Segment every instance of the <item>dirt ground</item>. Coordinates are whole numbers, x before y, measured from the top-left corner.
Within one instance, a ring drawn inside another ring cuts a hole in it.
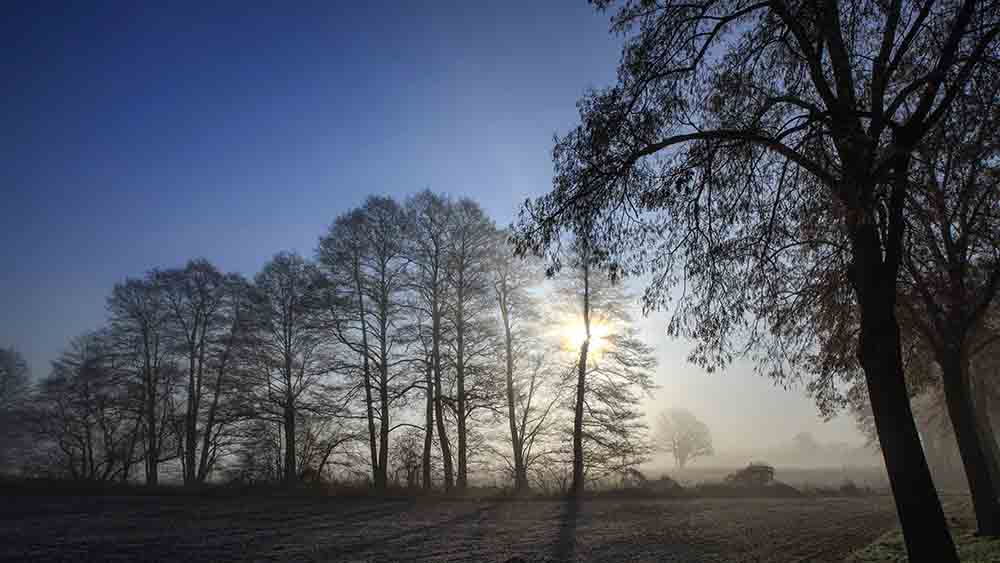
[[[584,500],[578,504],[552,500],[403,500],[279,497],[216,498],[164,497],[12,497],[0,498],[0,560],[9,561],[473,561],[516,562],[571,561],[746,562],[841,561],[848,553],[869,543],[896,523],[890,497],[855,498],[646,500],[616,499]]]

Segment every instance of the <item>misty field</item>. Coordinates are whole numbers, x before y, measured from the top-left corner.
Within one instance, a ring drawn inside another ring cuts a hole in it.
[[[717,562],[839,561],[893,527],[896,520],[890,497],[773,499],[591,499],[575,505],[563,500],[493,500],[387,499],[286,496],[229,498],[94,496],[59,497],[13,496],[0,500],[0,560],[69,561],[241,561],[252,560],[279,561],[688,561]]]

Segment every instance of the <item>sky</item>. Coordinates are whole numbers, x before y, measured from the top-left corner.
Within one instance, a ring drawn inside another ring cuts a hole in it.
[[[550,188],[552,138],[575,125],[577,99],[588,89],[613,84],[621,40],[608,32],[609,14],[596,12],[584,1],[492,1],[400,0],[353,2],[9,2],[0,7],[2,94],[0,151],[3,212],[0,252],[0,345],[20,349],[39,378],[71,337],[102,325],[106,297],[114,283],[152,268],[177,266],[194,257],[206,257],[222,269],[252,275],[273,253],[290,249],[311,257],[319,236],[335,217],[374,193],[402,198],[423,188],[476,199],[501,226],[510,222],[523,200]],[[787,442],[799,431],[809,431],[822,441],[863,441],[847,417],[824,423],[802,389],[782,390],[743,366],[711,376],[684,361],[689,344],[665,337],[665,313],[643,320],[644,333],[658,351],[660,390],[646,403],[651,411],[670,406],[688,407],[713,428],[718,449]]]

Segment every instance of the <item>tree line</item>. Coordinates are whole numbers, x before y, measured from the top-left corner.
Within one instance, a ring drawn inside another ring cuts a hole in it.
[[[175,472],[185,485],[230,478],[291,482],[325,479],[365,480],[378,490],[395,483],[409,487],[466,489],[472,474],[522,490],[532,487],[582,490],[584,485],[622,474],[647,459],[651,450],[637,404],[652,389],[653,355],[631,324],[631,296],[598,268],[583,239],[566,254],[568,262],[547,272],[542,260],[515,256],[506,230],[498,228],[476,202],[423,191],[403,201],[371,196],[359,207],[337,217],[319,239],[312,260],[290,252],[277,253],[251,278],[224,272],[203,258],[176,268],[156,269],[114,285],[108,298],[106,325],[73,340],[37,385],[29,386],[24,361],[13,351],[4,351],[3,385],[6,463],[30,474],[86,480],[159,483],[162,474]],[[573,335],[600,330],[601,345],[595,347]]]

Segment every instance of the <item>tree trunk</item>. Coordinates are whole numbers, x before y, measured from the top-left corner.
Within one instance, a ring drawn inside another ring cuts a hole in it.
[[[990,399],[986,381],[981,377],[973,377],[971,381],[971,398],[973,405],[973,410],[980,439],[983,444],[987,459],[987,463],[994,489],[993,494],[995,498],[1000,498],[1000,450],[998,446],[990,415]],[[976,371],[974,375],[980,375],[980,371]]]
[[[202,447],[197,475],[197,479],[199,483],[204,483],[211,469],[210,456],[210,448],[212,436],[212,430],[215,423],[221,391],[223,375],[225,369],[226,359],[224,358],[222,364],[218,368],[214,389],[213,396],[207,415],[205,427],[203,433]]]
[[[582,343],[578,367],[578,374],[574,414],[573,447],[573,473],[571,493],[575,496],[582,494],[584,486],[583,438],[582,434],[586,368],[589,343],[589,338]]]
[[[944,350],[940,359],[946,403],[966,475],[978,524],[978,534],[986,536],[1000,536],[1000,507],[995,494],[995,486],[990,475],[988,453],[982,441],[977,425],[973,402],[971,397],[969,376],[962,349]]]
[[[501,313],[504,326],[506,371],[506,389],[509,425],[514,463],[514,470],[515,490],[521,492],[526,491],[528,486],[523,458],[523,446],[521,442],[516,422],[515,393],[513,375],[513,360],[512,337],[508,312],[503,302],[501,302]]]
[[[370,456],[373,483],[378,486],[379,477],[378,455],[374,417],[370,362],[367,335],[367,322],[358,264],[355,262],[354,275],[358,300],[358,305],[362,342],[362,358],[365,395],[366,413],[368,425]]]
[[[583,252],[583,275],[584,283],[583,306],[583,319],[585,331],[585,338],[581,346],[578,368],[577,386],[574,411],[573,452],[573,469],[572,496],[578,496],[583,493],[584,488],[583,429],[584,402],[586,389],[586,378],[587,362],[590,340],[589,263],[589,253]]]
[[[430,490],[432,486],[431,471],[431,456],[434,430],[433,426],[434,422],[434,397],[433,386],[434,382],[432,361],[428,361],[426,368],[426,382],[425,434],[422,461],[422,485],[425,490]]]
[[[189,350],[189,363],[187,409],[185,415],[184,460],[184,484],[189,485],[194,484],[196,471],[196,450],[197,440],[196,427],[198,407],[197,403],[195,373],[195,363],[194,350]]]
[[[432,322],[432,350],[434,366],[434,398],[435,414],[442,455],[445,491],[450,491],[454,486],[454,475],[449,442],[444,423],[442,375],[440,352],[440,314],[435,303],[434,318]]]
[[[146,442],[147,446],[145,465],[147,485],[158,485],[158,465],[159,459],[158,428],[155,407],[155,383],[152,379],[152,375],[147,375],[146,420],[147,431]]]
[[[895,306],[897,269],[883,262],[883,253],[875,225],[867,222],[854,226],[852,234],[853,255],[852,280],[859,305],[861,330],[858,354],[865,376],[876,427],[910,561],[925,562],[958,563],[957,555],[917,432],[910,405],[904,376]],[[890,235],[885,254],[891,260],[901,249],[901,201],[894,201],[897,220],[896,232]]]
[[[381,380],[379,387],[379,392],[381,415],[380,421],[379,444],[379,452],[378,473],[376,483],[376,487],[380,489],[386,488],[387,484],[387,480],[389,424],[388,410],[389,406],[388,401],[388,386],[386,358],[384,354],[380,371]],[[386,349],[383,343],[383,351]]]
[[[457,403],[456,407],[457,415],[458,450],[457,487],[461,491],[467,488],[467,440],[464,361],[464,327],[461,320],[457,323],[456,362]],[[463,314],[459,305],[459,315]]]
[[[295,415],[294,410],[290,404],[286,404],[284,411],[284,424],[285,444],[284,467],[284,479],[286,483],[291,484],[297,481],[298,476],[297,473],[296,462]]]

